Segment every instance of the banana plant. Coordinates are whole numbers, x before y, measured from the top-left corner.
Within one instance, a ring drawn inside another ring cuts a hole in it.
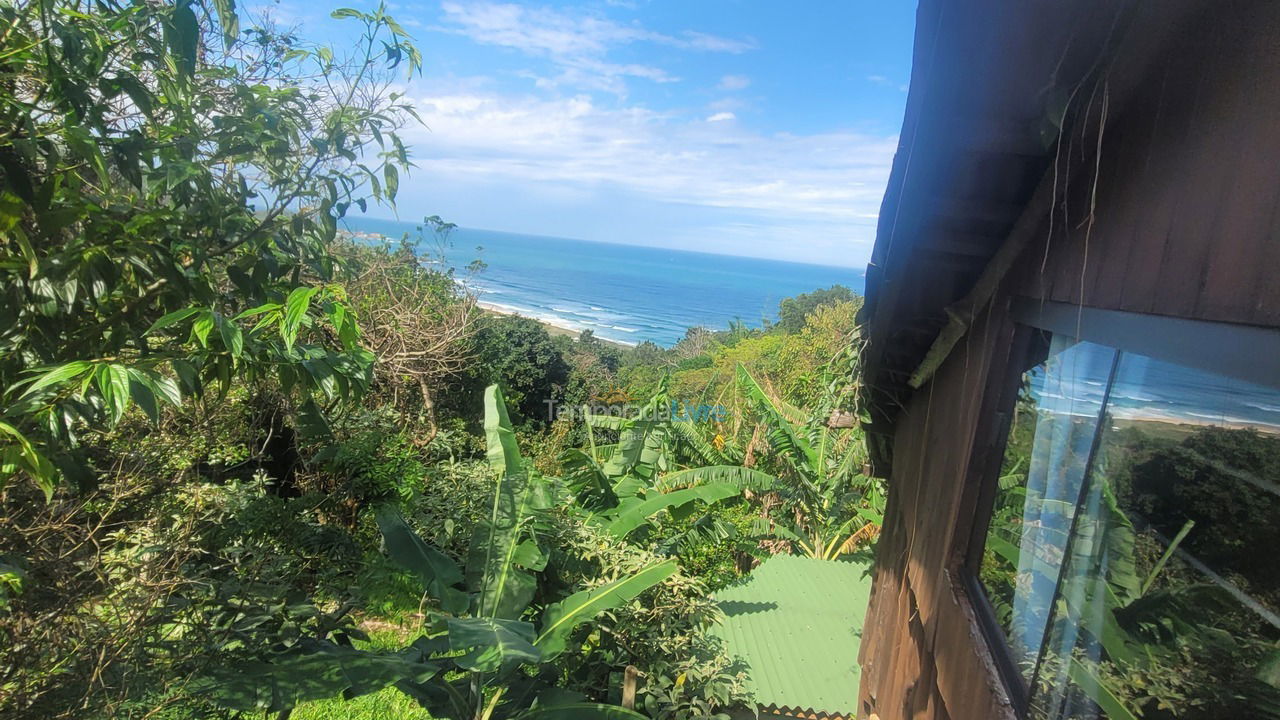
[[[592,414],[584,415],[589,447],[567,451],[560,459],[568,469],[569,487],[589,518],[622,539],[644,526],[665,509],[678,514],[688,512],[695,502],[711,504],[741,495],[744,489],[765,489],[774,480],[770,475],[732,464],[692,429],[692,422],[674,419],[664,379],[657,393],[632,417]],[[716,460],[726,464],[680,468],[681,455],[701,461]],[[617,432],[617,444],[597,444],[596,433],[601,430]]]
[[[829,413],[821,410],[811,415],[771,396],[740,363],[736,369],[738,383],[749,405],[764,424],[764,436],[769,448],[768,459],[779,472],[775,481],[790,518],[771,518],[762,532],[793,541],[805,555],[831,560],[850,551],[877,533],[883,518],[886,496],[877,482],[861,474],[865,456],[863,447],[851,430],[830,428],[825,421]]]
[[[485,393],[485,433],[494,486],[489,515],[475,530],[465,568],[418,536],[392,506],[379,509],[376,519],[390,560],[415,574],[432,603],[425,634],[399,651],[362,650],[345,641],[309,640],[268,660],[215,672],[203,681],[202,692],[215,703],[231,709],[286,713],[300,702],[340,695],[349,698],[393,686],[415,699],[436,718],[452,720],[633,720],[644,716],[623,708],[595,703],[553,685],[557,674],[551,664],[567,648],[574,630],[605,611],[622,606],[677,572],[675,559],[658,562],[594,588],[580,591],[540,608],[533,603],[549,555],[538,543],[539,528],[560,495],[555,480],[541,476],[521,457],[501,392],[493,385]]]

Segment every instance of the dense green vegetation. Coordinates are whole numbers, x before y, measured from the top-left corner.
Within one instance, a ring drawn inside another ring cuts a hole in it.
[[[0,294],[0,393],[0,716],[38,718],[283,716],[480,718],[715,717],[750,703],[740,670],[705,630],[718,616],[709,592],[736,579],[771,552],[837,557],[874,539],[884,492],[864,475],[860,434],[832,417],[855,418],[856,295],[837,287],[784,302],[777,326],[693,329],[673,348],[615,346],[592,337],[553,336],[533,320],[482,313],[433,254],[449,251],[447,223],[428,217],[420,235],[380,246],[352,241],[339,230],[344,215],[393,200],[410,160],[395,131],[415,118],[392,90],[398,73],[417,71],[420,55],[385,11],[334,13],[363,28],[361,44],[344,55],[270,26],[242,26],[230,1],[131,4],[52,0],[0,6]]]

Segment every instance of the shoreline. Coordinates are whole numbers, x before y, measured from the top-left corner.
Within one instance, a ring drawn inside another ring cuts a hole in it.
[[[1224,418],[1220,420],[1195,417],[1190,418],[1168,415],[1135,415],[1112,417],[1112,425],[1117,429],[1135,428],[1140,431],[1153,431],[1157,434],[1168,436],[1177,435],[1188,435],[1202,428],[1215,427],[1230,430],[1253,430],[1266,435],[1280,435],[1280,427],[1262,422],[1239,418]]]
[[[486,313],[494,315],[522,317],[536,322],[546,330],[552,336],[570,337],[576,341],[580,336],[581,330],[554,323],[542,318],[530,316],[507,307],[485,302],[477,299],[476,306]],[[599,342],[625,350],[633,349],[639,343],[629,343],[605,338],[593,332],[594,338]]]

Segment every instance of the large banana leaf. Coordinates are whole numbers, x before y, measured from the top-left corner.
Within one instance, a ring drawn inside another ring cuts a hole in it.
[[[597,444],[594,448],[593,453],[597,462],[603,463],[608,462],[617,452],[619,446],[615,443],[609,444]]]
[[[526,520],[534,510],[536,504],[530,474],[522,472],[498,476],[495,481],[495,488],[488,517],[477,526],[472,538],[467,564],[466,579],[468,588],[477,594],[474,614],[481,617],[514,619],[519,617],[532,599],[536,588],[536,578],[530,571],[538,568],[527,545]]]
[[[711,503],[740,494],[742,490],[731,484],[719,483],[687,488],[666,493],[657,494],[642,500],[634,499],[619,506],[619,514],[605,527],[609,532],[620,538],[624,538],[639,527],[647,523],[649,518],[662,510],[669,508],[677,508],[696,500]]]
[[[866,460],[864,453],[859,450],[862,446],[860,441],[848,443],[843,449],[843,454],[833,470],[829,473],[825,479],[826,484],[837,487],[843,486],[846,481],[858,477]],[[824,437],[829,436],[834,431],[825,431]]]
[[[484,408],[485,412],[484,425],[487,448],[487,458],[495,473],[511,474],[523,471],[523,460],[520,454],[516,437],[501,390],[497,385],[489,385],[485,391]]]
[[[637,417],[627,418],[593,416],[587,420],[592,427],[605,427],[617,430],[619,434],[617,449],[603,467],[606,474],[615,479],[629,474],[650,481],[670,466],[673,441],[668,400],[665,392],[659,391],[641,410]]]
[[[668,559],[596,588],[578,592],[560,602],[547,607],[543,614],[541,629],[534,643],[542,652],[544,661],[550,660],[564,651],[570,632],[580,624],[590,620],[603,611],[621,606],[633,599],[645,590],[663,581],[677,571],[676,559]]]
[[[341,694],[351,697],[372,693],[402,681],[420,683],[427,682],[443,668],[443,662],[426,658],[413,647],[397,653],[366,651],[319,641],[309,641],[296,651],[280,655],[268,661],[241,662],[232,667],[219,668],[192,683],[190,691],[224,708],[243,711],[278,712],[288,710],[303,702],[335,697]]]
[[[524,663],[535,664],[541,660],[541,651],[532,644],[535,632],[532,624],[514,620],[483,618],[450,618],[446,620],[451,651],[465,653],[452,658],[453,662],[461,668],[477,672],[492,672]]]
[[[603,465],[604,472],[611,478],[618,478],[627,475],[634,475],[647,481],[655,477],[670,465],[669,451],[670,439],[669,423],[651,419],[633,419],[625,421],[620,431],[617,451]]]
[[[773,476],[756,470],[735,465],[714,465],[677,471],[662,476],[655,484],[656,489],[664,492],[681,488],[701,486],[712,484],[729,484],[741,490],[746,489],[757,491],[772,490],[778,481]]]
[[[586,451],[574,448],[564,451],[559,458],[565,471],[564,475],[571,493],[576,496],[578,504],[590,510],[611,507],[617,504],[617,498],[612,489],[613,481],[607,476],[599,463]]]
[[[442,675],[427,683],[403,681],[396,684],[396,688],[411,698],[428,711],[432,718],[469,720],[473,717],[475,700],[471,693],[471,682],[474,676],[469,673],[461,673],[456,677],[449,679]]]
[[[377,511],[376,519],[388,553],[392,561],[417,575],[428,595],[439,601],[442,608],[449,612],[462,612],[467,608],[468,600],[465,593],[453,587],[463,581],[463,573],[451,559],[426,543],[410,529],[398,512],[392,506],[384,506]]]
[[[536,708],[516,716],[515,720],[648,720],[646,716],[632,710],[628,710],[619,706],[613,706],[596,703],[580,703],[561,706]]]
[[[546,505],[545,493],[538,491],[541,478],[525,467],[500,389],[496,386],[488,386],[485,396],[485,425],[488,459],[494,471],[494,489],[488,517],[478,525],[472,537],[467,564],[466,579],[468,588],[477,594],[475,615],[482,617],[516,619],[525,610],[536,589],[536,578],[529,570],[541,569],[545,562],[538,563],[541,553],[530,552],[526,538],[526,522],[537,508]]]
[[[1138,720],[1137,716],[1127,708],[1123,701],[1102,684],[1095,670],[1081,663],[1075,658],[1069,658],[1068,675],[1072,683],[1078,687],[1095,703],[1101,708],[1109,720]]]
[[[1107,585],[1122,603],[1127,604],[1141,597],[1144,581],[1137,568],[1136,557],[1136,533],[1132,523],[1120,507],[1109,482],[1102,482],[1101,487],[1102,500],[1105,511],[1105,523],[1102,528],[1107,560],[1106,575]],[[1079,539],[1075,539],[1072,546],[1088,546]],[[1082,529],[1086,524],[1080,523]]]
[[[621,476],[611,487],[612,494],[623,501],[634,498],[642,493],[646,492],[652,488],[648,480],[630,474]]]
[[[884,522],[883,504],[878,507],[858,507],[854,509],[857,515],[867,522],[872,524],[878,527],[883,526]]]
[[[769,524],[762,535],[773,535],[795,543],[804,554],[809,557],[818,557],[819,550],[814,543],[814,539],[805,537],[799,532],[780,523],[775,522]]]

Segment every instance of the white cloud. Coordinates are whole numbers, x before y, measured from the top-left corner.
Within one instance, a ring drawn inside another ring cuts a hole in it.
[[[742,75],[724,75],[721,79],[718,85],[719,90],[734,91],[744,89],[750,85],[751,81],[749,77]]]
[[[719,112],[723,111],[730,112],[735,112],[748,106],[743,101],[735,97],[728,97],[715,100],[707,104],[707,108],[714,112]]]
[[[605,17],[583,12],[563,12],[551,9],[491,2],[463,3],[448,0],[442,4],[442,23],[435,30],[461,35],[481,44],[505,47],[533,56],[548,59],[558,68],[559,76],[540,79],[543,87],[566,86],[624,94],[626,77],[641,78],[656,82],[671,82],[677,80],[660,68],[642,64],[610,62],[607,58],[611,50],[635,43],[651,43],[698,51],[740,53],[755,47],[755,40],[739,40],[693,31],[672,35],[649,31],[637,23],[620,23]]]
[[[718,112],[706,118],[706,122],[719,122],[733,120],[736,118],[735,114],[731,112]]]
[[[870,75],[865,78],[873,84],[884,87],[893,87],[897,89],[901,92],[907,92],[909,88],[907,84],[903,84],[896,82],[885,76],[881,75]]]
[[[825,223],[833,227],[864,226],[876,216],[897,140],[845,131],[807,135],[756,133],[730,122],[732,113],[716,113],[705,120],[638,107],[604,107],[585,94],[567,98],[507,97],[471,88],[456,93],[418,97],[417,107],[430,131],[412,130],[405,134],[424,173],[483,182],[500,179],[518,186],[610,187],[654,201],[727,209],[805,224]]]
[[[755,40],[751,38],[743,40],[735,40],[694,31],[683,31],[681,39],[664,38],[658,42],[700,50],[715,52],[742,53],[757,47]]]

